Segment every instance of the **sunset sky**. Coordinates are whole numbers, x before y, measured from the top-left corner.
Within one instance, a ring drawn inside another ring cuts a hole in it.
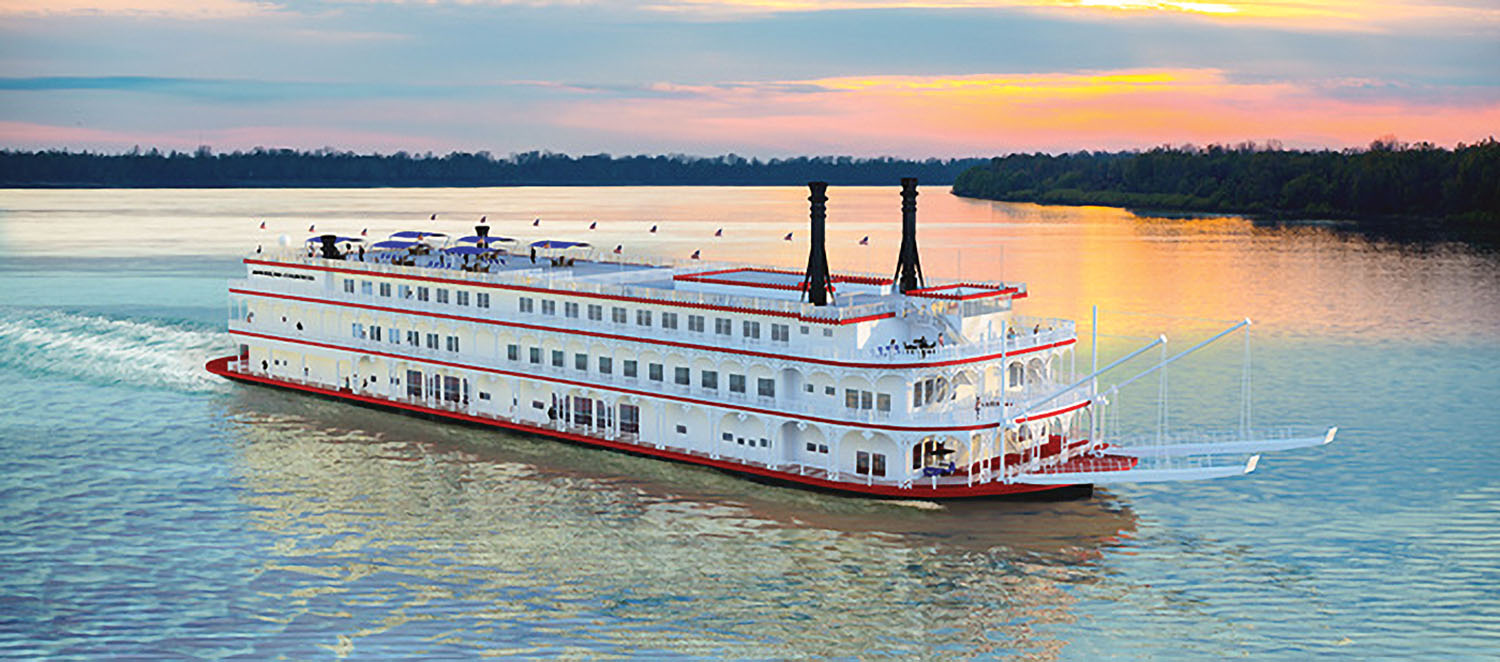
[[[1346,147],[1387,135],[1448,145],[1500,135],[1500,0],[1173,1],[1133,0],[391,0],[269,1],[247,0],[0,0],[0,147],[123,150],[135,145],[167,149],[277,147],[428,151],[724,154],[767,157],[806,154],[937,157],[1275,139],[1290,147]]]

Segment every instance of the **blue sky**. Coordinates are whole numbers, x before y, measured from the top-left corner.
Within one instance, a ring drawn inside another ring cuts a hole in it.
[[[365,150],[643,152],[945,156],[1278,139],[1287,145],[1344,147],[1387,135],[1447,144],[1500,134],[1500,9],[1490,2],[1281,2],[1167,3],[1130,0],[954,0],[949,2],[854,0],[844,2],[664,0],[660,2],[256,2],[207,0],[184,9],[166,0],[0,0],[0,147],[122,149],[135,145],[185,149],[204,143],[225,150],[262,145]]]

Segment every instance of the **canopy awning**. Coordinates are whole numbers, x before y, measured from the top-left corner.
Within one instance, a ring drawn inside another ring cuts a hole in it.
[[[483,243],[494,242],[498,243],[507,242],[514,242],[515,239],[506,237],[494,236],[483,237],[476,235],[469,235],[458,238],[455,242],[462,243]]]
[[[421,245],[421,242],[411,241],[388,240],[379,242],[373,244],[371,247],[381,249],[406,249]]]
[[[540,240],[529,245],[534,248],[549,249],[563,249],[579,247],[587,247],[590,245],[586,242],[562,241],[556,240]]]
[[[442,249],[442,252],[449,254],[472,255],[478,255],[490,253],[492,249],[488,249],[475,246],[454,246]]]
[[[389,235],[393,238],[400,238],[419,239],[434,236],[442,237],[448,235],[438,232],[416,231],[400,231]]]
[[[359,242],[363,242],[363,239],[355,237],[349,237],[339,236],[335,238],[336,243]],[[308,238],[305,243],[321,243],[323,235]]]

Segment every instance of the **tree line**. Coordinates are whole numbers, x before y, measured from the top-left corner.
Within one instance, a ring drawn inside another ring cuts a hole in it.
[[[192,153],[139,149],[113,154],[59,150],[35,151],[0,150],[0,187],[109,187],[136,188],[509,186],[520,185],[798,185],[818,179],[838,185],[891,185],[911,175],[933,184],[949,184],[964,170],[986,162],[980,158],[915,160],[837,156],[749,159],[732,154],[716,157],[673,155],[612,156],[608,154],[578,156],[536,151],[497,157],[485,152],[363,154],[326,148],[312,151],[258,148],[219,154],[204,146]]]
[[[1195,147],[1161,147],[1147,151],[1059,154],[1011,154],[962,172],[952,188],[957,195],[998,200],[1067,204],[1092,204],[1149,209],[1241,213],[1280,217],[1352,219],[1373,223],[1415,219],[1437,220],[1450,227],[1482,228],[1492,233],[1500,226],[1500,145],[1493,138],[1447,150],[1428,143],[1406,144],[1385,137],[1362,149],[1307,151],[1282,150],[1277,144]]]

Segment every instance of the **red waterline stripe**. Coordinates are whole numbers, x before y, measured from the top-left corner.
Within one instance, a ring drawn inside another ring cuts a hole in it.
[[[910,489],[887,485],[863,485],[856,482],[836,481],[722,460],[716,460],[640,444],[631,444],[517,423],[481,417],[379,398],[375,398],[230,371],[227,366],[234,356],[210,360],[205,367],[210,373],[229,379],[309,392],[354,401],[531,433],[628,452],[682,462],[702,465],[728,471],[774,478],[832,490],[881,496],[904,497],[919,496],[930,498],[991,496],[1052,490],[1067,486],[1012,484],[996,481],[969,486],[945,485],[934,488],[915,478]]]
[[[480,323],[499,326],[560,333],[605,339],[706,351],[713,351],[771,359],[780,359],[813,364],[850,368],[893,369],[943,367],[990,360],[1003,355],[997,354],[941,362],[921,363],[897,363],[885,364],[850,362],[806,357],[798,357],[760,352],[636,337],[535,325],[479,318],[313,298],[293,295],[229,288],[230,293],[362,309],[368,310]],[[1008,357],[1074,344],[1076,338],[1004,353]]]
[[[965,426],[900,426],[835,420],[723,402],[715,402],[663,393],[637,390],[526,373],[522,373],[434,359],[389,353],[361,348],[355,348],[244,331],[230,331],[232,335],[250,336],[270,340],[409,361],[567,385],[572,386],[675,401],[702,406],[716,407],[766,415],[854,428],[912,432],[929,431],[972,431],[996,428],[999,424],[993,423]]]
[[[1017,423],[1021,423],[1048,418],[1070,412],[1090,405],[1089,401],[1085,400],[1071,406],[1045,413],[1032,415],[1022,418],[1015,419]]]
[[[690,303],[616,295],[559,290],[527,286],[486,283],[464,280],[400,274],[378,273],[360,270],[256,260],[247,258],[243,261],[248,264],[352,274],[372,278],[390,278],[506,290],[639,303],[725,312],[731,312],[789,318],[811,323],[835,325],[847,325],[861,322],[894,317],[895,313],[885,313],[841,320],[835,320],[804,316],[797,313],[742,307]]]

